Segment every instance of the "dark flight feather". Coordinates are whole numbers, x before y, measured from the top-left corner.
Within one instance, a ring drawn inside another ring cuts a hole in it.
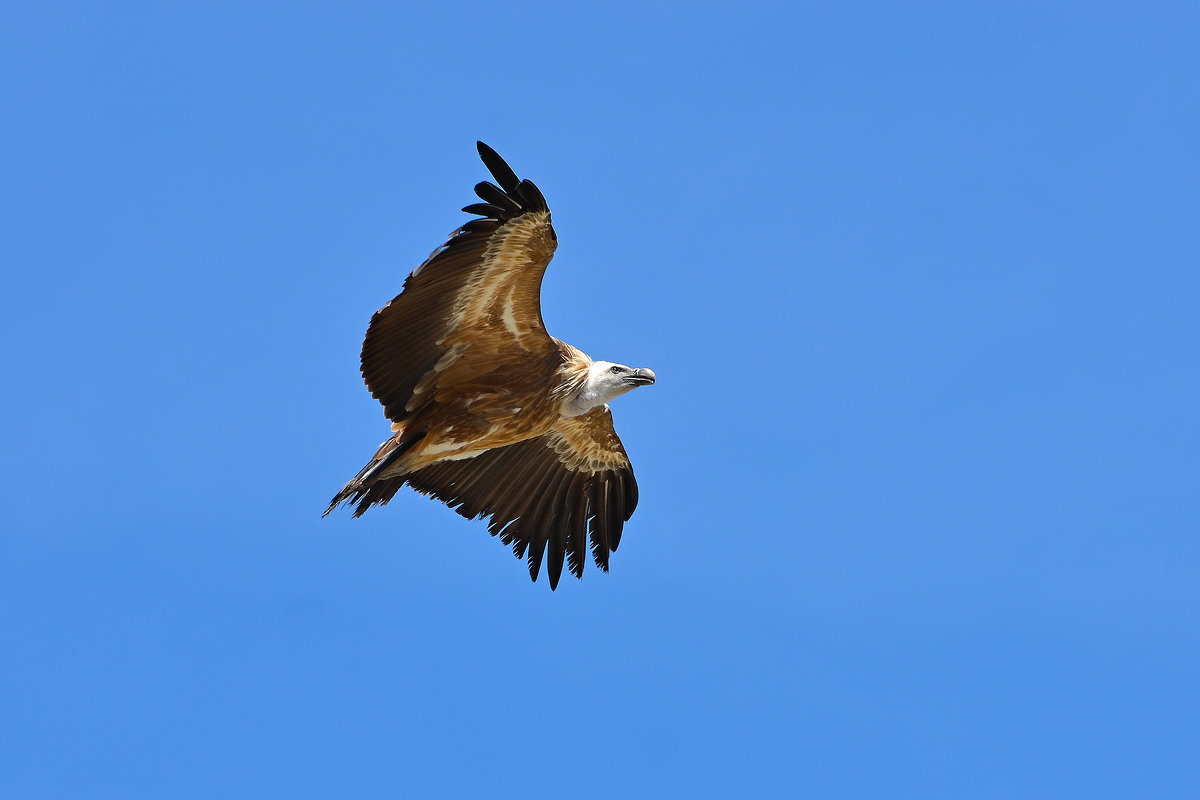
[[[508,164],[490,147],[481,141],[477,141],[477,150],[484,164],[501,188],[510,193],[516,188],[519,183],[518,177]]]

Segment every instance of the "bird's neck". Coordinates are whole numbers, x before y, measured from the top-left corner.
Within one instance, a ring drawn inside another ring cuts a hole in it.
[[[587,376],[581,383],[578,390],[564,404],[564,416],[571,417],[580,416],[595,408],[609,403],[616,397],[628,392],[632,387],[609,379],[605,371],[594,365],[588,372]]]
[[[582,415],[596,407],[604,404],[613,398],[605,396],[591,381],[585,381],[579,391],[564,404],[563,417],[574,417]]]

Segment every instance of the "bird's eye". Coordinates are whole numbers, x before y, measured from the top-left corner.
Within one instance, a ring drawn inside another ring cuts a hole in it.
[[[623,369],[619,366],[615,365],[614,366],[610,368],[610,372],[614,374],[619,374],[622,370]]]

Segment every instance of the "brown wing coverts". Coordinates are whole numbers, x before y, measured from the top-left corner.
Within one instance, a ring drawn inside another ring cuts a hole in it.
[[[544,332],[538,299],[542,277],[553,253],[556,238],[549,224],[549,211],[544,198],[532,181],[518,180],[512,169],[488,146],[479,142],[479,155],[500,186],[484,182],[475,187],[476,194],[486,202],[469,205],[464,210],[484,218],[471,220],[452,233],[448,241],[407,277],[401,293],[373,315],[362,347],[361,372],[370,391],[383,405],[386,417],[401,422],[408,414],[405,408],[417,384],[445,352],[442,342],[453,329],[461,291],[498,259],[488,258],[508,230],[535,223],[545,226],[549,239],[543,242],[538,236],[520,238],[526,249],[509,257],[525,262],[516,280],[533,284],[518,296],[533,298],[528,312]],[[545,346],[548,353],[555,345],[545,333]]]
[[[489,532],[511,546],[518,559],[527,556],[531,578],[536,581],[544,554],[551,588],[556,588],[565,562],[572,574],[582,577],[589,533],[593,559],[598,567],[607,572],[610,553],[618,548],[624,523],[631,517],[638,500],[636,481],[627,455],[613,427],[610,411],[602,407],[574,420],[567,420],[545,435],[491,451],[470,459],[440,463],[395,480],[395,486],[387,486],[388,498],[406,482],[420,492],[433,495],[467,518],[490,517]]]

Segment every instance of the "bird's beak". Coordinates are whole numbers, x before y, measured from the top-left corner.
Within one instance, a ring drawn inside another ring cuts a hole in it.
[[[650,385],[655,383],[656,378],[655,374],[651,369],[644,368],[634,370],[627,380],[635,385]]]

